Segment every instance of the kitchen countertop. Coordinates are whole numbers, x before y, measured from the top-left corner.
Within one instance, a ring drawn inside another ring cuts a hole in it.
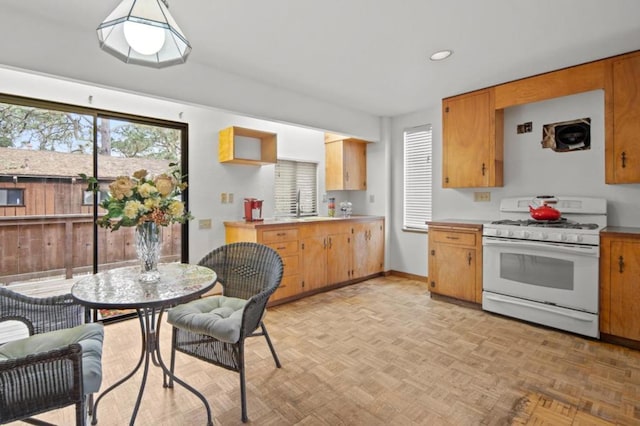
[[[250,228],[271,227],[287,225],[300,225],[320,223],[343,222],[349,222],[368,221],[374,219],[384,219],[384,216],[366,215],[353,215],[347,218],[337,216],[333,217],[314,216],[297,218],[293,217],[290,218],[266,219],[259,221],[248,222],[243,220],[241,221],[225,221],[223,225],[237,227]]]
[[[483,225],[489,222],[489,220],[460,219],[453,219],[448,218],[444,219],[433,220],[425,222],[428,226],[452,226],[465,228],[476,229],[476,230],[481,229]]]
[[[610,236],[623,236],[627,235],[636,237],[636,236],[640,235],[640,227],[630,227],[612,226],[608,226],[601,230],[600,234]]]

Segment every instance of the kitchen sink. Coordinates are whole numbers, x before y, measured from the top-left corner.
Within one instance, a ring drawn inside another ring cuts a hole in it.
[[[336,217],[329,217],[313,216],[309,216],[307,217],[302,217],[294,219],[298,222],[305,222],[322,221],[333,220],[340,219]]]

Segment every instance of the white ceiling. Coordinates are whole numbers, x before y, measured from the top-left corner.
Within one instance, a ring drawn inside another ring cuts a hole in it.
[[[640,0],[321,0],[169,0],[169,9],[194,48],[183,70],[198,66],[253,82],[286,90],[375,116],[395,116],[434,106],[441,98],[503,82],[629,51],[640,49]],[[112,86],[120,77],[124,84],[128,72],[163,80],[168,97],[173,97],[169,89],[181,71],[143,68],[137,71],[124,70],[135,65],[110,65],[119,61],[98,49],[95,29],[120,0],[1,0],[0,9],[0,63]],[[439,64],[428,60],[430,53],[443,48],[453,49],[455,55]]]

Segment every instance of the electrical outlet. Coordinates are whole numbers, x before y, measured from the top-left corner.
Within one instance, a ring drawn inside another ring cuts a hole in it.
[[[229,204],[232,204],[234,201],[234,194],[232,193],[228,193],[228,195],[227,200]]]
[[[227,193],[223,193],[225,192],[221,193],[220,201],[222,204],[226,204],[228,201],[228,197]]]
[[[525,123],[517,125],[517,134],[527,133],[532,132],[532,122],[525,122]]]
[[[490,192],[474,192],[474,201],[477,202],[486,202],[490,201]]]
[[[211,229],[212,225],[212,223],[211,219],[200,219],[198,222],[199,229]]]

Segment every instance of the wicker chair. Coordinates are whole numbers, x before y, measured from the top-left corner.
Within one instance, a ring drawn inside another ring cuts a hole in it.
[[[203,298],[175,307],[168,312],[167,322],[173,325],[171,363],[170,370],[174,371],[176,350],[216,365],[239,373],[240,381],[242,421],[247,422],[244,345],[247,337],[264,336],[277,367],[281,365],[263,321],[268,300],[280,284],[283,272],[283,263],[278,253],[269,247],[257,243],[242,242],[224,245],[214,250],[203,258],[199,263],[214,270],[223,289],[223,295]]]
[[[76,410],[76,425],[86,425],[87,405],[91,409],[91,395],[87,404],[87,395],[97,391],[101,382],[101,357],[104,332],[102,323],[86,323],[89,319],[89,312],[75,302],[70,294],[44,298],[33,298],[16,293],[0,286],[0,322],[19,321],[26,327],[30,336],[0,344],[0,424],[20,420],[34,424],[47,424],[30,417],[55,409],[75,405]]]

